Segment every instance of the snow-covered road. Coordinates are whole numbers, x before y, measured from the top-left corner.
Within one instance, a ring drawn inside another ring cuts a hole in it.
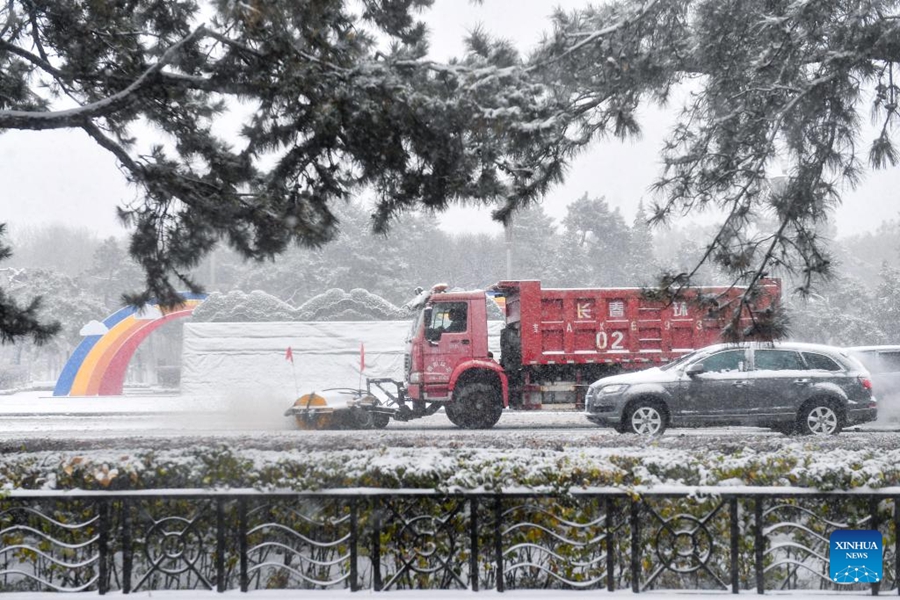
[[[361,447],[465,446],[516,447],[643,447],[650,442],[637,436],[624,436],[592,424],[580,413],[572,411],[506,412],[494,429],[486,431],[463,431],[452,425],[442,413],[405,423],[392,421],[385,430],[300,431],[291,418],[282,416],[286,406],[273,406],[261,401],[247,402],[202,399],[185,396],[140,394],[111,397],[53,398],[42,391],[0,396],[0,444],[9,451],[26,441],[30,449],[99,446],[124,447],[138,441],[144,446],[186,445],[200,441],[233,442],[260,447],[303,446],[319,449]],[[791,439],[765,429],[751,428],[670,429],[664,436],[666,445],[690,446],[698,442],[740,442],[763,446],[778,446]],[[880,444],[900,445],[900,426],[873,426],[851,428],[840,435],[842,439],[876,436]]]

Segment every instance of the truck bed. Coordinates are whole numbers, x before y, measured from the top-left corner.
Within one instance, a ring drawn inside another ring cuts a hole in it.
[[[623,367],[645,368],[650,363],[669,362],[694,349],[722,341],[721,332],[731,316],[730,310],[712,311],[696,302],[699,293],[708,298],[717,298],[721,307],[744,292],[742,288],[708,287],[688,292],[677,300],[670,302],[650,299],[643,288],[542,289],[539,281],[500,282],[494,289],[505,297],[506,325],[512,338],[518,337],[522,365],[595,364],[617,364]],[[764,285],[768,294],[755,304],[757,310],[766,310],[780,295],[780,283],[776,280],[767,280]],[[751,317],[748,313],[743,320],[749,325]]]

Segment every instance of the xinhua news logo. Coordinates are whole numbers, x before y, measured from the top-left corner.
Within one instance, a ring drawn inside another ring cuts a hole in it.
[[[880,532],[872,530],[839,530],[832,533],[830,537],[830,578],[837,584],[872,583],[880,582],[883,575],[883,540]]]

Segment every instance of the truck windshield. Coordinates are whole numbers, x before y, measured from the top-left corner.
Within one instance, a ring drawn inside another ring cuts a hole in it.
[[[407,336],[406,342],[409,342],[414,339],[419,328],[422,322],[424,313],[424,308],[420,308],[415,317],[413,318],[411,326]]]

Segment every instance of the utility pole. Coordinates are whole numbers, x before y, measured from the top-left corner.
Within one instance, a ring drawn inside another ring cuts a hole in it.
[[[506,280],[513,280],[512,271],[512,243],[513,239],[512,222],[512,217],[510,217],[504,227],[506,259]]]

